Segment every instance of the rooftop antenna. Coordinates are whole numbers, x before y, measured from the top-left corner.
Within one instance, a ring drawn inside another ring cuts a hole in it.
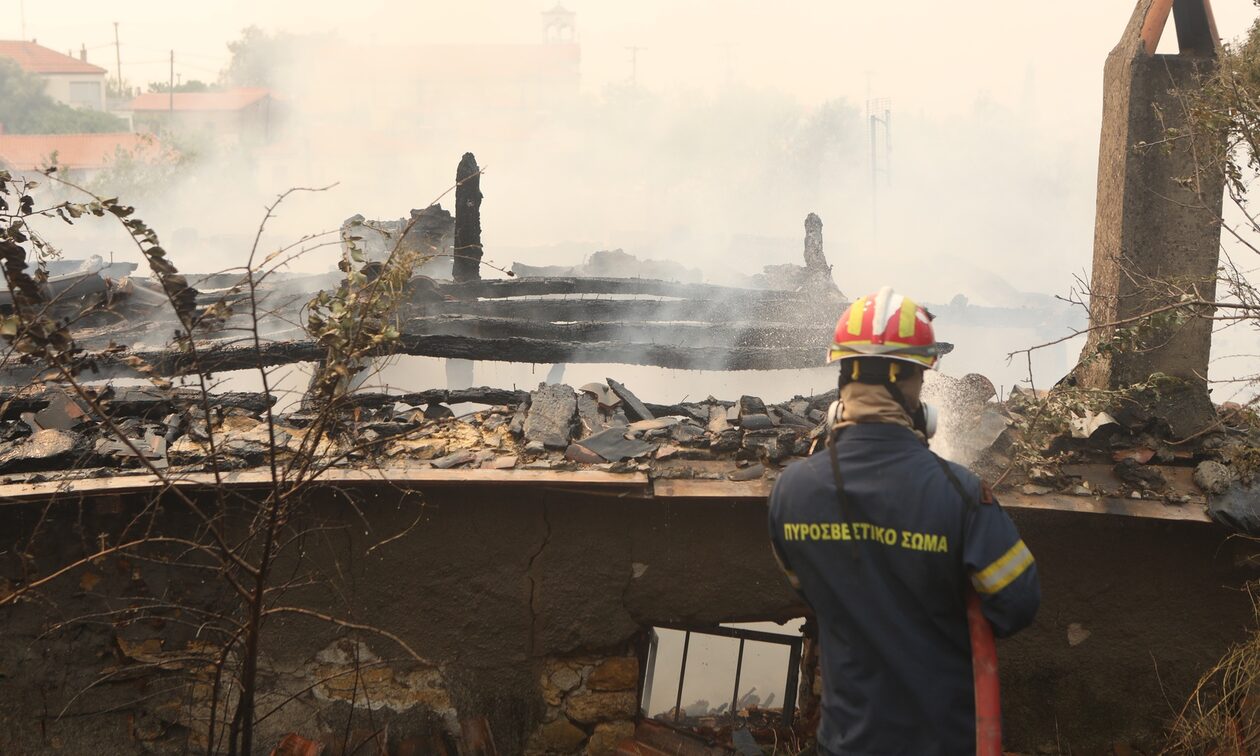
[[[25,10],[25,0],[19,0],[19,1],[21,32],[21,39],[26,42],[27,36],[27,32]]]
[[[630,46],[626,48],[630,53],[631,61],[631,87],[637,87],[637,63],[638,53],[645,48],[638,46]]]

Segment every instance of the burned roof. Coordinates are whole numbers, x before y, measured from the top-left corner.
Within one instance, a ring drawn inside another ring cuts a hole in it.
[[[764,498],[783,467],[809,454],[826,429],[826,411],[836,392],[771,404],[753,396],[667,405],[645,402],[616,380],[579,387],[543,384],[532,392],[484,388],[392,394],[366,393],[355,396],[355,419],[336,436],[318,439],[319,454],[330,463],[324,481],[344,484],[383,481],[405,486],[504,484],[566,486],[661,498]],[[20,498],[79,492],[140,490],[153,484],[149,464],[180,485],[212,485],[216,468],[229,484],[262,485],[271,480],[265,464],[273,444],[281,464],[296,457],[314,413],[300,409],[266,420],[275,399],[254,393],[216,394],[210,426],[205,423],[199,391],[108,387],[93,392],[92,399],[109,412],[116,431],[95,420],[86,402],[55,386],[41,392],[23,391],[0,396],[0,497]],[[1000,403],[986,399],[951,408],[957,419],[989,418],[983,423],[1003,428],[975,465],[1000,482],[999,495],[1008,506],[1207,522],[1209,498],[1241,483],[1234,470],[1219,463],[1218,445],[1173,450],[1146,434],[1130,432],[1113,419],[1082,427],[1081,438],[1056,438],[1057,460],[1011,472],[1009,455],[1023,433],[1020,400]],[[1220,480],[1204,479],[1203,466],[1221,465]],[[1217,510],[1216,518],[1237,527]]]
[[[782,468],[809,453],[827,432],[826,415],[835,391],[772,404],[753,396],[654,405],[614,377],[578,388],[546,383],[533,390],[484,388],[388,393],[345,391],[350,378],[378,356],[406,355],[531,363],[635,364],[684,369],[753,370],[816,367],[844,300],[807,222],[807,264],[768,271],[783,288],[739,288],[636,278],[553,277],[444,281],[407,271],[388,316],[396,338],[359,341],[353,357],[342,360],[335,421],[309,396],[295,406],[280,408],[274,395],[175,389],[167,377],[187,376],[204,381],[211,374],[296,363],[324,365],[337,332],[300,324],[320,294],[330,309],[386,273],[396,251],[415,244],[426,260],[450,247],[451,216],[434,205],[391,233],[393,248],[384,262],[368,258],[356,273],[347,254],[342,273],[300,276],[272,270],[206,275],[175,274],[159,256],[149,279],[98,263],[29,280],[24,293],[66,329],[75,371],[55,370],[19,349],[0,365],[0,384],[14,387],[0,397],[0,496],[33,497],[154,485],[263,484],[273,459],[283,477],[294,458],[319,458],[322,480],[427,485],[501,483],[592,486],[630,496],[763,499]],[[992,384],[935,376],[936,389],[949,401],[953,456],[974,465],[1016,506],[1206,522],[1208,505],[1250,496],[1250,472],[1225,451],[1253,426],[1223,428],[1184,445],[1150,417],[1102,418],[1089,402],[1072,403],[1069,391],[1054,393],[1054,407],[1033,392],[994,402]],[[1002,321],[1044,320],[1044,311],[997,312]],[[171,306],[194,332],[172,335]],[[358,221],[341,228],[342,240],[354,251]],[[117,379],[147,379],[153,386],[128,386]],[[416,218],[430,219],[414,236]]]

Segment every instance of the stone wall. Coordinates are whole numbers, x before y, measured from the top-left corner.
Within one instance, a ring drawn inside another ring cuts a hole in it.
[[[548,659],[543,665],[540,677],[540,686],[546,707],[544,718],[527,741],[526,754],[577,753],[605,755],[614,753],[616,744],[632,734],[638,707],[639,661],[636,655],[592,656]]]

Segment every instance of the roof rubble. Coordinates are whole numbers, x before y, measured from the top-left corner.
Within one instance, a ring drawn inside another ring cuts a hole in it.
[[[566,385],[541,385],[531,393],[483,388],[355,397],[355,418],[338,437],[320,439],[317,452],[346,467],[403,464],[440,469],[598,470],[613,473],[648,472],[656,479],[773,480],[787,463],[808,455],[825,430],[826,411],[836,391],[769,405],[756,396],[663,405],[640,402],[628,388],[610,378],[609,384],[589,384],[577,391]],[[1160,500],[1177,506],[1207,506],[1212,516],[1230,527],[1259,533],[1257,427],[1254,415],[1233,405],[1221,407],[1222,429],[1180,444],[1161,431],[1160,421],[1138,413],[1105,422],[1074,423],[1087,414],[1073,414],[1060,434],[1039,432],[1037,415],[1044,399],[1018,389],[1007,402],[996,402],[982,395],[956,397],[945,413],[954,452],[976,436],[990,442],[970,465],[1001,491],[1016,491],[1025,496],[1065,496]],[[250,393],[214,394],[210,430],[197,391],[107,387],[93,393],[126,441],[93,419],[82,402],[56,387],[0,395],[0,474],[7,483],[142,473],[139,454],[176,473],[208,471],[215,453],[221,470],[243,469],[264,464],[273,437],[264,417],[273,400]],[[300,410],[275,417],[274,441],[282,459],[296,454],[311,416]],[[451,402],[487,401],[476,410],[455,416]],[[216,433],[215,450],[209,445],[211,429]]]
[[[753,396],[734,403],[711,399],[668,406],[641,403],[627,388],[613,381],[625,402],[602,383],[579,392],[566,385],[542,385],[530,393],[483,388],[394,395],[370,394],[354,397],[357,419],[337,439],[322,439],[323,453],[344,456],[346,466],[399,462],[442,469],[461,468],[559,470],[589,468],[612,472],[645,471],[668,459],[675,469],[657,471],[666,477],[722,477],[713,471],[688,468],[686,463],[726,461],[725,472],[755,468],[771,476],[789,457],[805,455],[835,392],[767,407]],[[173,472],[210,470],[214,453],[221,469],[238,469],[262,464],[272,437],[264,413],[275,402],[257,394],[213,394],[211,428],[207,428],[199,392],[182,389],[167,393],[153,388],[94,388],[91,398],[104,408],[125,441],[96,420],[83,403],[57,386],[0,394],[0,474],[6,482],[143,473],[137,454],[170,465]],[[311,415],[299,410],[275,416],[275,443],[282,457],[296,452]],[[501,401],[456,417],[443,399]],[[740,405],[763,407],[761,412],[739,416]],[[211,452],[211,430],[218,441]]]
[[[564,384],[541,384],[532,392],[481,387],[396,394],[366,393],[350,397],[355,410],[335,437],[320,438],[315,453],[337,467],[406,466],[444,470],[595,470],[611,473],[648,473],[655,480],[681,479],[772,482],[789,462],[808,455],[823,435],[835,391],[769,404],[754,396],[663,405],[642,402],[627,386],[612,379],[574,389]],[[1016,492],[1024,497],[1154,500],[1178,507],[1198,507],[1229,528],[1260,534],[1260,425],[1253,411],[1229,403],[1220,407],[1220,427],[1190,440],[1174,440],[1161,418],[1136,406],[1108,414],[1043,393],[1016,388],[1006,401],[994,401],[992,387],[934,374],[928,397],[949,395],[937,443],[950,457],[966,462],[1001,492]],[[276,415],[270,429],[265,416],[275,399],[252,393],[212,394],[210,428],[199,391],[106,386],[91,389],[91,398],[109,415],[115,431],[94,420],[89,406],[59,386],[0,392],[0,482],[9,483],[143,474],[140,456],[173,474],[210,471],[216,454],[220,471],[263,466],[273,439],[281,460],[297,455],[313,415],[304,409]]]
[[[973,451],[972,467],[1000,490],[1017,490],[1029,496],[1061,495],[1158,500],[1180,506],[1205,506],[1210,517],[1223,525],[1247,533],[1260,534],[1260,447],[1260,418],[1254,410],[1229,402],[1217,407],[1217,422],[1191,437],[1177,438],[1157,405],[1127,397],[1097,396],[1072,386],[1059,386],[1047,392],[1016,388],[1005,402],[983,402],[953,421],[966,426],[986,443]]]

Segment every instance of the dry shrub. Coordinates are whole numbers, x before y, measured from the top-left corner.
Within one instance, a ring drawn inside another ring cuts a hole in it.
[[[1207,756],[1246,756],[1260,752],[1260,626],[1251,631],[1247,639],[1231,648],[1217,664],[1202,676],[1174,724],[1164,754],[1203,754]],[[1260,605],[1253,594],[1252,599],[1260,621]]]

